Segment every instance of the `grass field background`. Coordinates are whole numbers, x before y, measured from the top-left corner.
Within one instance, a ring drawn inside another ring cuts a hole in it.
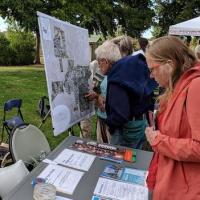
[[[37,111],[38,106],[38,102],[41,97],[45,95],[48,96],[47,91],[47,86],[44,68],[42,65],[38,66],[31,66],[9,67],[0,67],[0,89],[1,93],[0,104],[0,117],[1,121],[0,128],[1,126],[0,134],[2,131],[3,107],[5,101],[16,98],[21,98],[23,102],[22,105],[22,112],[25,122],[32,124],[38,127],[42,120],[39,115]],[[62,140],[68,136],[68,132],[67,131],[60,135],[56,137],[53,136],[52,126],[50,117],[49,116],[43,125],[42,125],[41,129],[46,136],[52,149],[54,149]],[[95,139],[95,123],[96,119],[93,116],[93,127],[92,138]],[[74,127],[75,135],[79,136],[79,129],[77,126]],[[10,117],[15,113],[9,113]],[[6,131],[5,134],[6,136]]]

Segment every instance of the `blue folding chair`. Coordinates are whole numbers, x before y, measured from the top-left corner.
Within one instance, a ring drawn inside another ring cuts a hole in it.
[[[4,110],[3,121],[2,134],[1,143],[3,140],[4,134],[4,130],[6,130],[9,137],[13,129],[25,123],[24,122],[24,121],[21,110],[22,103],[22,99],[11,99],[4,103]],[[15,115],[9,119],[7,119],[8,115],[8,111],[9,112],[12,110],[14,113],[14,110],[18,112]]]

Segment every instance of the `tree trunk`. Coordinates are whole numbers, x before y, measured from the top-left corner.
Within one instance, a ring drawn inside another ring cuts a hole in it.
[[[36,31],[36,53],[35,60],[35,64],[41,64],[40,59],[40,36],[39,31],[40,30]]]

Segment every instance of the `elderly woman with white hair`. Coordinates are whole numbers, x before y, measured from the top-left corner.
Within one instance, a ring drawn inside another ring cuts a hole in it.
[[[150,79],[149,72],[146,63],[145,57],[140,54],[136,56],[127,56],[121,59],[121,53],[117,45],[110,41],[107,41],[97,48],[95,52],[98,63],[102,74],[107,75],[108,82],[107,86],[106,105],[105,104],[106,109],[107,117],[105,121],[109,128],[111,135],[111,142],[112,144],[128,146],[128,147],[137,148],[141,149],[145,138],[144,131],[146,127],[147,122],[145,118],[144,113],[152,106],[152,102],[150,101],[150,97],[156,85],[155,81]]]
[[[112,65],[112,63],[114,63],[121,59],[121,54],[118,45],[114,44],[115,43],[108,41],[110,42],[105,42],[104,44],[110,53],[106,55],[106,58],[103,54],[102,56],[104,59],[96,61],[97,63],[101,63],[101,66],[103,66],[99,72],[103,75],[105,75],[98,88],[91,92],[91,91],[86,94],[85,97],[92,101],[94,100],[96,101],[97,109],[96,114],[97,112],[97,119],[96,130],[97,142],[99,142],[110,143],[110,139],[111,137],[109,131],[109,129],[105,121],[107,117],[105,110],[105,103],[107,88],[107,77],[105,71],[109,71],[109,69]],[[105,69],[103,68],[106,67]]]
[[[98,93],[97,89],[96,92],[93,92],[94,95],[91,93],[87,95],[86,96],[92,100],[93,100],[92,95],[94,98],[96,94],[96,100],[98,109],[97,110],[97,123],[96,128],[97,142],[99,142],[110,143],[110,139],[111,137],[109,132],[108,127],[105,122],[105,121],[107,117],[105,110],[105,102],[107,87],[107,76],[105,76],[100,85],[99,95],[96,93]],[[128,36],[124,35],[122,36],[116,37],[111,40],[110,41],[115,44],[116,44],[119,49],[119,50],[118,52],[118,50],[115,45],[110,45],[110,42],[107,42],[103,45],[108,45],[108,46],[113,48],[115,50],[111,50],[111,53],[115,52],[115,55],[118,55],[117,57],[112,57],[113,55],[109,58],[111,62],[116,62],[119,58],[124,57],[131,55],[133,50],[132,47],[132,38]],[[121,56],[120,57],[119,52],[120,51]]]

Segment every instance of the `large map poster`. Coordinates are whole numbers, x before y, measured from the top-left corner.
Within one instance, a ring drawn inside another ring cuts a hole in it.
[[[84,118],[92,116],[94,113],[94,105],[86,100],[83,95],[90,90],[92,85],[91,78],[91,73],[89,69],[90,56],[89,41],[88,30],[54,18],[37,11],[42,46],[45,66],[45,70],[51,111],[52,122],[54,134],[55,136],[63,132],[73,125],[79,122]]]

